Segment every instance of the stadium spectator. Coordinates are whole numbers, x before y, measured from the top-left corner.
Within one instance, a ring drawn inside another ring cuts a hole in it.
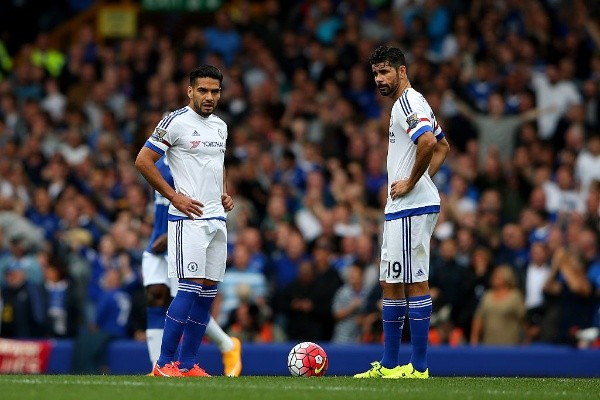
[[[330,340],[335,343],[359,343],[361,336],[361,326],[358,318],[359,312],[364,305],[367,294],[367,289],[364,285],[363,275],[364,275],[363,267],[357,263],[353,263],[347,267],[346,276],[346,282],[335,293],[332,303],[332,313],[335,320],[335,325],[333,335]]]
[[[201,40],[204,45],[205,54],[213,51],[218,53],[222,56],[226,66],[230,66],[233,62],[241,45],[241,37],[240,35],[233,25],[229,15],[223,11],[218,11],[215,16],[215,24],[206,28],[202,33]]]
[[[472,319],[485,291],[490,287],[490,278],[492,267],[492,255],[490,250],[486,247],[476,247],[472,254],[470,266],[465,273],[464,279],[461,288],[461,300],[453,312],[453,320],[456,321],[456,325],[465,332],[465,337],[470,338]]]
[[[591,186],[594,181],[600,181],[600,134],[593,134],[588,139],[586,143],[586,148],[584,149],[577,155],[575,167],[575,177],[580,186],[579,191],[581,198],[585,200]]]
[[[45,32],[38,34],[35,40],[35,46],[31,51],[31,63],[36,66],[43,67],[49,75],[55,77],[59,75],[64,63],[64,55],[59,51],[50,47],[49,40],[49,35]]]
[[[232,256],[232,262],[227,268],[222,282],[219,286],[219,292],[212,309],[218,313],[217,322],[222,326],[227,326],[232,314],[244,300],[264,307],[268,293],[267,281],[263,273],[250,268],[251,253],[249,248],[244,243],[238,242],[235,246]]]
[[[553,109],[554,111],[538,116],[539,137],[545,140],[552,139],[559,119],[567,110],[570,105],[582,103],[581,96],[574,83],[563,79],[560,75],[558,68],[555,61],[546,65],[544,72],[534,71],[531,74],[531,81],[536,94],[536,104],[542,109]]]
[[[525,316],[525,306],[522,295],[518,287],[517,279],[513,269],[510,265],[500,265],[494,268],[490,280],[490,287],[484,294],[474,316],[470,337],[470,344],[476,346],[481,344],[488,345],[519,345],[523,340],[523,332]]]
[[[284,329],[289,340],[308,341],[315,341],[324,340],[324,328],[321,322],[326,315],[330,313],[331,304],[323,302],[322,297],[328,294],[322,293],[319,285],[317,285],[314,267],[310,259],[299,262],[297,276],[284,287],[279,308],[284,314]],[[281,324],[281,318],[275,321]]]
[[[288,231],[283,230],[280,234],[280,239],[285,243],[279,252],[273,256],[272,271],[274,282],[278,291],[280,291],[298,276],[300,264],[305,261],[309,261],[309,256],[306,250],[307,246],[299,231],[293,228]]]
[[[275,324],[265,315],[261,311],[260,307],[253,303],[243,302],[234,310],[230,320],[230,325],[227,331],[228,334],[239,339],[244,342],[265,343],[276,343],[285,341],[285,335],[279,326]]]
[[[527,342],[532,342],[536,341],[540,338],[542,321],[543,321],[545,310],[544,287],[550,272],[550,267],[548,257],[549,250],[547,246],[543,241],[532,242],[530,251],[529,262],[525,274],[524,290],[525,298],[526,318],[527,324],[525,333]]]
[[[592,287],[585,274],[584,263],[578,254],[572,250],[562,247],[553,252],[551,269],[547,280],[544,286],[544,292],[550,299],[552,309],[548,313],[548,318],[552,318],[547,323],[554,329],[544,333],[546,341],[561,343],[571,343],[575,340],[574,335],[577,329],[591,326],[593,315],[593,302],[591,296]]]
[[[34,189],[32,203],[25,212],[25,216],[34,224],[44,229],[45,235],[45,240],[52,241],[55,235],[59,230],[59,219],[54,210],[54,208],[46,188],[42,187],[38,187]]]
[[[322,300],[324,304],[332,304],[336,292],[344,283],[338,271],[333,267],[332,263],[335,256],[331,245],[325,236],[316,240],[311,253],[316,275],[316,285],[318,285],[323,295]],[[327,340],[331,340],[335,323],[333,313],[331,310],[324,316],[322,323],[324,331],[323,337]]]
[[[265,274],[269,260],[263,249],[263,241],[260,230],[254,227],[246,227],[239,233],[239,241],[247,247],[250,253],[250,259],[248,265],[248,270],[254,272],[259,272]]]
[[[457,252],[457,246],[454,238],[448,238],[440,243],[436,252],[432,254],[430,277],[430,287],[433,305],[433,312],[432,319],[437,313],[456,314],[458,311],[458,307],[461,301],[461,285],[464,279],[465,272],[465,268],[459,265],[456,260]]]
[[[528,110],[516,115],[507,115],[506,112],[507,107],[505,99],[501,93],[495,92],[491,92],[487,101],[487,107],[484,112],[474,112],[467,104],[449,92],[449,94],[454,101],[457,108],[470,122],[474,124],[476,131],[479,132],[478,139],[478,153],[479,165],[482,166],[490,151],[497,153],[500,157],[502,163],[506,163],[512,156],[514,152],[516,140],[516,135],[519,125],[535,119],[547,110],[536,109]]]
[[[96,314],[96,318],[94,328],[105,332],[110,338],[117,339],[125,338],[129,336],[129,319],[131,312],[132,299],[130,294],[123,290],[123,283],[126,278],[119,268],[107,268],[101,277],[101,291],[95,304]]]
[[[1,303],[3,304],[0,336],[8,338],[40,338],[44,337],[45,312],[46,308],[45,303],[44,289],[41,283],[37,283],[28,277],[29,272],[24,265],[17,263],[12,263],[8,268],[3,271],[4,279],[0,289]]]
[[[9,243],[8,252],[4,254],[0,260],[0,273],[2,276],[0,283],[4,282],[4,278],[5,272],[11,269],[24,271],[27,281],[32,284],[39,285],[43,283],[43,274],[42,269],[34,253],[34,249],[29,245],[24,236],[19,235],[9,239]]]
[[[74,338],[77,334],[82,321],[82,307],[76,296],[75,288],[68,272],[66,263],[60,258],[52,254],[41,252],[38,257],[44,273],[45,304],[46,308],[45,333],[48,337],[63,338]]]
[[[493,263],[496,265],[506,264],[510,266],[514,269],[517,279],[517,283],[518,287],[524,290],[525,284],[525,277],[527,265],[529,261],[529,255],[527,238],[521,227],[517,224],[509,223],[503,226],[501,236],[501,243],[497,250]]]

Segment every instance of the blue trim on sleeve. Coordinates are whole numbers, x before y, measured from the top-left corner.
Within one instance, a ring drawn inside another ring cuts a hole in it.
[[[184,220],[191,220],[189,217],[185,216],[174,215],[169,213],[168,216],[168,221],[175,222],[175,221]],[[224,217],[209,217],[207,218],[196,218],[193,220],[220,220],[226,222],[226,218]]]
[[[433,132],[432,128],[430,125],[426,125],[417,130],[417,132],[412,135],[411,134],[411,139],[415,144],[417,143],[417,139],[426,132],[429,131]]]
[[[443,131],[441,132],[437,135],[435,136],[438,142],[442,140],[445,136]]]
[[[144,146],[150,149],[163,156],[164,156],[165,152],[157,146],[153,144],[148,141],[147,140]]]
[[[390,213],[385,214],[385,220],[389,221],[411,216],[416,216],[418,215],[440,213],[440,205],[431,205],[429,206],[425,206],[411,209],[407,209],[396,212]]]

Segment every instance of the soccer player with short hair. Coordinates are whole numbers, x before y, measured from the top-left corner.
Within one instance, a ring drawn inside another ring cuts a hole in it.
[[[178,290],[167,311],[160,356],[152,371],[155,376],[209,376],[206,372],[195,363],[196,355],[210,318],[210,309],[217,292],[217,283],[223,279],[227,254],[226,212],[234,208],[233,199],[226,193],[224,158],[227,135],[227,124],[213,113],[220,98],[223,75],[219,69],[210,65],[203,65],[190,72],[187,94],[190,100],[188,106],[175,111],[163,118],[138,154],[134,164],[151,186],[170,202],[168,214],[168,276],[178,278]],[[174,188],[164,179],[155,164],[165,154],[174,180]],[[176,352],[181,338],[180,352],[176,358]]]
[[[163,196],[155,190],[154,203],[154,213],[153,230],[147,247],[143,254],[142,263],[142,273],[146,294],[147,316],[146,340],[152,367],[158,362],[163,335],[166,312],[172,297],[176,296],[178,284],[177,279],[168,277],[167,250],[167,225],[170,202]],[[239,376],[242,368],[241,355],[241,344],[239,340],[226,334],[211,316],[206,329],[206,334],[218,347],[222,354],[225,376]],[[173,188],[173,179],[165,157],[163,156],[155,163],[162,176]]]
[[[369,59],[377,87],[381,94],[395,100],[391,111],[387,162],[388,190],[381,252],[380,281],[383,292],[383,314],[384,350],[382,360],[373,362],[370,370],[355,375],[356,378],[428,378],[427,354],[428,336],[432,304],[428,283],[429,275],[430,242],[440,209],[440,198],[438,190],[431,178],[439,170],[449,151],[449,146],[431,108],[424,97],[412,87],[407,76],[407,68],[404,54],[399,48],[380,46],[372,54]],[[400,366],[399,350],[407,306],[411,333],[412,353],[410,363]]]

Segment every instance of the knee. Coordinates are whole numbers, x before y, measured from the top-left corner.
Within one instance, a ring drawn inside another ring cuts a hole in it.
[[[401,299],[405,297],[404,292],[404,284],[400,283],[388,283],[384,281],[380,281],[381,286],[384,298],[393,299]]]
[[[152,307],[165,307],[169,305],[171,299],[170,294],[170,289],[165,285],[160,284],[158,285],[151,285],[146,288],[146,302],[147,306]]]
[[[407,285],[406,289],[406,293],[407,297],[413,297],[422,296],[430,294],[430,290],[428,285],[428,281],[423,281],[425,282],[420,282]]]
[[[219,282],[205,278],[202,283],[204,289],[207,289],[216,288]]]

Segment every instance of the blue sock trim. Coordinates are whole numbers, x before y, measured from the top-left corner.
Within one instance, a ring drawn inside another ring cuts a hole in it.
[[[210,311],[212,303],[217,293],[217,287],[215,285],[204,288],[198,297],[189,313],[188,322],[184,331],[178,359],[181,369],[191,369],[196,362],[198,350],[202,342],[210,317]]]
[[[165,318],[167,311],[167,307],[146,307],[147,315],[147,329],[164,329],[165,322]]]
[[[387,299],[383,298],[383,319],[384,341],[384,347],[383,356],[380,362],[383,367],[388,368],[393,368],[399,365],[399,352],[404,321],[406,310],[406,299]]]
[[[408,299],[409,309],[409,320],[411,331],[411,338],[412,348],[411,363],[416,370],[422,372],[427,369],[427,360],[428,338],[432,308],[432,301],[430,295],[412,297]]]

